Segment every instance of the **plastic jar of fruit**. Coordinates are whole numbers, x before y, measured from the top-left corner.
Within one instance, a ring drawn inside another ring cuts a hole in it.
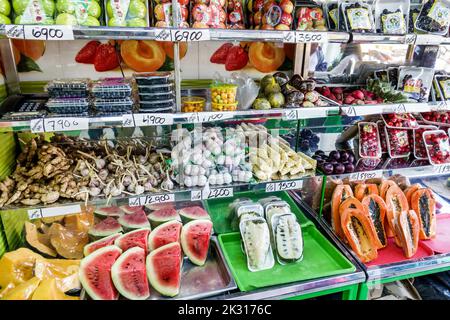
[[[206,103],[206,99],[202,97],[194,96],[188,96],[186,97],[182,97],[181,101],[182,105],[181,108],[182,112],[199,112],[204,111],[204,108]]]
[[[212,102],[212,110],[215,111],[236,111],[237,109],[237,105],[238,103],[236,102],[228,104],[222,103],[216,103]]]
[[[212,103],[221,104],[234,104],[236,101],[237,85],[229,84],[213,84],[215,85],[211,85],[211,101]]]

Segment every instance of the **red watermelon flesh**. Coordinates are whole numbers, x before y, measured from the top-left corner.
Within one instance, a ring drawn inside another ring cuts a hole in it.
[[[86,245],[85,245],[83,250],[84,256],[86,256],[99,249],[110,245],[113,245],[115,240],[123,234],[121,233],[116,233],[109,236],[96,241],[90,243]]]
[[[175,209],[175,206],[173,202],[167,202],[169,203],[164,203],[150,204],[146,205],[146,208],[151,209],[149,210],[155,211],[161,209]]]
[[[180,234],[182,226],[182,223],[176,220],[172,220],[164,223],[158,226],[150,232],[148,239],[149,250],[152,251],[167,244],[174,242],[179,242]]]
[[[107,217],[119,217],[125,213],[118,207],[116,206],[109,206],[111,207],[107,207],[97,208],[94,212],[94,213],[100,216]]]
[[[179,293],[181,278],[181,248],[179,242],[174,242],[161,247],[151,252],[147,257],[146,261],[147,275],[152,286],[152,287],[162,295],[173,297]]]
[[[88,256],[82,259],[80,263],[79,276],[80,281],[83,287],[91,298],[95,300],[114,300],[118,299],[118,293],[114,286],[111,276],[111,268],[114,263],[121,254],[122,250],[115,246],[108,246],[97,250]]]
[[[184,218],[189,221],[191,220],[200,219],[210,219],[209,215],[202,207],[198,206],[190,206],[192,207],[187,207],[180,209],[179,213],[183,219]]]
[[[148,244],[148,236],[150,232],[150,228],[141,228],[143,229],[138,229],[127,233],[119,237],[115,240],[114,244],[120,248],[124,251],[128,250],[130,248],[135,247],[139,247],[143,249],[147,252]]]
[[[131,214],[140,211],[144,211],[143,206],[135,206],[123,205],[119,207],[121,208],[120,209],[127,214]]]
[[[96,224],[91,228],[90,228],[88,233],[92,236],[97,237],[105,237],[122,231],[122,227],[121,226],[116,219],[112,218],[113,217],[109,217],[105,219]]]
[[[142,210],[131,214],[127,214],[122,216],[118,219],[118,221],[124,228],[129,229],[131,229],[150,228],[150,224],[144,211]]]
[[[141,300],[148,299],[150,295],[150,291],[147,277],[145,261],[146,261],[146,252],[142,248],[134,247],[124,252],[116,261],[113,265],[111,270],[111,274],[114,285],[121,295],[128,299],[135,300]]]
[[[191,262],[199,266],[204,265],[208,255],[210,238],[212,231],[213,223],[209,220],[200,220],[194,220],[184,225],[181,232],[181,244],[184,252]]]
[[[176,220],[180,221],[180,218],[178,212],[174,209],[176,208],[163,208],[165,209],[160,209],[152,212],[147,216],[150,221],[151,222],[153,227],[155,227],[162,223],[172,220]]]

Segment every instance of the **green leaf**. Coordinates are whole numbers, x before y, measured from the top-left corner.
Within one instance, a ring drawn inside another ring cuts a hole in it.
[[[166,57],[165,63],[157,70],[160,71],[173,71],[174,69],[174,65],[173,60],[168,57]]]
[[[18,72],[26,72],[35,71],[42,72],[42,71],[39,66],[38,66],[34,60],[22,54],[21,53],[20,60],[20,61],[17,67]]]

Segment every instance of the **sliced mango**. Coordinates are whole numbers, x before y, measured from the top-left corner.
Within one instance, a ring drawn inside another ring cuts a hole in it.
[[[58,287],[56,279],[52,278],[41,281],[40,285],[37,288],[32,296],[31,300],[79,300],[79,297],[72,297],[67,295]]]
[[[34,277],[29,280],[21,284],[20,284],[8,292],[2,299],[3,300],[29,300],[32,296],[38,286],[40,282],[40,278]]]
[[[26,248],[20,248],[20,249],[10,252],[4,254],[0,261],[0,287],[2,288],[6,287],[10,283],[17,285],[23,283],[27,281],[33,277],[33,270],[36,259],[43,259],[42,256]]]

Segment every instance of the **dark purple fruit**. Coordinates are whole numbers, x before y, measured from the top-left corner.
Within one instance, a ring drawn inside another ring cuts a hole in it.
[[[334,172],[337,174],[343,174],[345,171],[345,166],[343,164],[339,163],[334,165]]]
[[[348,157],[347,161],[351,163],[354,163],[355,161],[355,159],[353,155],[351,154],[349,154]]]
[[[315,155],[321,155],[319,156],[325,155],[324,151],[320,150],[317,150],[315,153]]]
[[[334,165],[340,163],[335,159],[331,159],[329,162]]]
[[[326,163],[327,162],[323,159],[317,159],[317,162],[319,166],[320,166]]]
[[[334,169],[334,168],[333,164],[329,163],[324,163],[322,167],[323,169],[324,174],[327,174],[328,175],[333,173]]]
[[[334,150],[335,151],[331,151],[329,154],[329,158],[331,159],[340,160],[340,153],[338,151]]]
[[[340,160],[343,162],[347,161],[349,157],[349,154],[345,151],[340,151]]]
[[[354,172],[355,168],[354,164],[352,163],[347,163],[345,166],[345,173],[349,173]]]

